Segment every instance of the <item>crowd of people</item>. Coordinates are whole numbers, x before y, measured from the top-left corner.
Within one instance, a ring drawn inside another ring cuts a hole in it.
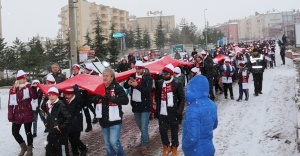
[[[131,104],[135,122],[141,132],[141,144],[140,151],[142,155],[147,154],[149,142],[149,120],[158,119],[159,130],[162,146],[162,156],[168,156],[171,152],[172,156],[178,156],[178,147],[180,142],[178,138],[179,126],[183,122],[183,131],[182,148],[185,155],[213,155],[215,151],[212,141],[212,131],[218,126],[217,107],[214,101],[217,94],[223,94],[225,99],[234,99],[232,84],[237,81],[239,88],[239,95],[236,101],[242,101],[245,94],[245,101],[249,101],[249,87],[248,82],[249,74],[253,74],[254,86],[254,97],[262,93],[262,87],[263,73],[266,68],[276,66],[275,55],[275,40],[259,41],[248,43],[230,44],[226,47],[218,47],[212,55],[207,51],[197,52],[195,48],[190,57],[186,55],[183,59],[175,56],[185,62],[190,62],[190,66],[182,65],[175,67],[171,64],[166,65],[159,74],[152,74],[146,67],[146,63],[154,60],[151,55],[142,57],[141,60],[136,60],[132,52],[128,55],[128,59],[122,58],[116,72],[123,72],[133,68],[137,71],[124,82],[117,82],[114,69],[106,68],[102,73],[105,95],[97,95],[89,92],[75,85],[71,88],[60,90],[54,87],[55,84],[65,81],[66,77],[60,71],[58,64],[51,65],[52,74],[47,75],[44,84],[50,88],[47,92],[43,93],[38,86],[40,80],[33,80],[31,84],[27,82],[27,75],[23,70],[19,70],[16,76],[16,82],[9,91],[8,112],[8,119],[12,124],[12,134],[20,146],[21,150],[18,156],[32,156],[33,138],[37,136],[37,123],[39,115],[45,127],[44,133],[48,133],[46,151],[46,156],[69,155],[69,142],[71,146],[71,151],[74,156],[85,156],[88,152],[88,148],[80,139],[83,128],[83,112],[85,116],[87,127],[84,132],[92,131],[92,125],[99,122],[104,141],[107,156],[124,156],[125,152],[120,141],[123,115],[122,105]],[[80,71],[81,65],[75,64],[71,67],[73,73],[70,78],[74,77],[80,74],[99,75],[90,65],[86,65],[84,73]],[[285,44],[278,41],[283,64],[285,64],[284,56]],[[27,138],[27,145],[19,132],[22,125],[24,126]],[[171,131],[171,139],[168,135],[169,130]],[[92,120],[90,112],[94,115]],[[185,111],[185,104],[188,106]]]

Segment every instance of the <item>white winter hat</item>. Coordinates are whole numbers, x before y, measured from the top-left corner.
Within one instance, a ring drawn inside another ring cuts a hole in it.
[[[40,81],[36,79],[32,81],[32,84],[36,83],[40,84]]]
[[[144,69],[145,67],[144,63],[141,61],[136,61],[135,66],[135,68],[139,70],[140,69]]]
[[[228,58],[226,58],[224,62],[227,63],[225,62],[230,62],[230,59]]]
[[[67,89],[66,89],[62,92],[65,94],[74,94],[74,88],[69,88]]]
[[[51,87],[48,91],[48,95],[51,94],[53,94],[59,96],[59,92],[57,88],[53,87]]]
[[[149,57],[148,59],[148,56],[144,56],[143,59],[143,60],[148,61]]]
[[[195,73],[196,74],[200,73],[199,72],[199,68],[195,67],[194,66],[191,70],[191,72]]]
[[[218,64],[218,60],[217,59],[213,59],[214,64]]]
[[[52,84],[55,84],[56,82],[54,77],[52,77],[54,76],[50,74],[48,75],[47,76],[46,81]]]
[[[27,76],[27,75],[23,70],[19,70],[17,73],[16,80],[20,80],[26,78]]]
[[[169,64],[165,66],[163,70],[164,71],[165,71],[171,74],[172,76],[174,73],[174,66],[171,64]]]
[[[175,67],[174,69],[174,73],[180,74],[181,73],[181,69],[179,67]]]
[[[78,68],[76,69],[80,70],[80,65],[76,64],[74,64],[73,63],[72,68]]]
[[[93,70],[93,66],[90,64],[86,64],[85,69],[91,71]]]
[[[227,56],[233,56],[233,54],[231,53]]]
[[[200,54],[202,55],[206,55],[208,53],[206,51],[202,50]]]

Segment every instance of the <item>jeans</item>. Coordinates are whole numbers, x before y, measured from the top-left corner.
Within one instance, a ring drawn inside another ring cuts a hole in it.
[[[227,93],[229,89],[230,97],[233,97],[233,94],[232,83],[223,83],[224,89],[224,94],[226,98],[228,95]]]
[[[247,100],[249,97],[248,89],[244,89],[242,88],[242,84],[239,84],[239,98],[238,99],[242,100],[243,96],[243,93],[245,93],[245,96]]]
[[[37,133],[37,127],[38,115],[38,111],[33,111],[34,116],[33,127],[33,133]]]
[[[150,112],[143,112],[141,113],[134,113],[135,121],[136,122],[138,126],[140,131],[141,131],[141,145],[143,146],[147,146],[148,144],[149,135],[148,131],[149,119]]]
[[[124,151],[122,146],[120,140],[121,124],[117,125],[114,125],[109,127],[103,128],[102,126],[102,134],[104,139],[106,151],[107,152],[107,156],[125,156],[125,151]]]

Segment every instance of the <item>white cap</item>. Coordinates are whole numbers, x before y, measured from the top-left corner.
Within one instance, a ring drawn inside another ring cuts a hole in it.
[[[127,60],[125,58],[121,58],[120,61],[121,63],[124,59]]]
[[[230,62],[230,59],[228,58],[226,58],[224,62]]]
[[[17,78],[15,79],[19,80],[24,78],[28,75],[22,70],[19,70],[17,73]]]
[[[165,66],[163,70],[167,71],[168,72],[172,75],[173,75],[174,71],[174,66],[171,64],[169,64]]]
[[[36,83],[40,84],[40,81],[36,79],[32,81],[32,84]]]
[[[218,60],[217,59],[213,59],[214,64],[218,64]]]
[[[141,61],[136,61],[135,66],[136,69],[141,69],[145,68],[145,66],[143,62]]]
[[[198,74],[199,72],[199,68],[195,67],[194,66],[191,70],[191,72]]]
[[[49,74],[50,75],[47,75],[46,81],[49,81],[51,83],[56,83],[55,78],[54,79],[53,75]]]
[[[208,53],[206,51],[202,50],[200,54],[202,55],[206,55]]]
[[[93,70],[93,66],[90,64],[86,64],[85,69],[92,71]]]
[[[180,74],[181,73],[181,69],[179,67],[175,67],[174,69],[174,73]]]
[[[143,59],[147,61],[148,61],[149,57],[148,59],[148,56],[144,56]]]
[[[233,56],[231,53],[227,56]]]
[[[52,87],[48,90],[48,94],[53,94],[58,96],[59,94],[59,92],[57,88],[53,87]]]
[[[80,65],[76,64],[73,64],[72,67],[73,69],[75,67],[79,69],[80,71]]]

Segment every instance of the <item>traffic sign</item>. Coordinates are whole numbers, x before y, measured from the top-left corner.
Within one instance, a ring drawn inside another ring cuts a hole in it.
[[[125,33],[117,32],[119,33],[114,33],[113,36],[114,38],[118,38],[125,37],[127,35]]]
[[[180,45],[173,45],[173,52],[178,51],[179,52],[183,52],[184,50],[184,48],[182,44]]]

